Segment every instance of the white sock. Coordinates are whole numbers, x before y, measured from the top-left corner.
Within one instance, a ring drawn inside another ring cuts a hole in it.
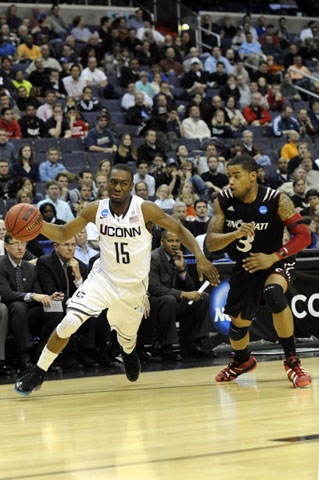
[[[43,350],[37,363],[37,366],[42,369],[42,370],[47,371],[48,369],[57,357],[59,355],[49,350],[48,349],[46,345]]]

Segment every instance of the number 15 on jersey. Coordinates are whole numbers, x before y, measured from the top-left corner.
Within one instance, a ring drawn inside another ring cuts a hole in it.
[[[116,259],[117,263],[129,264],[130,262],[130,255],[126,248],[128,245],[128,243],[122,242],[115,242],[114,245],[115,245]]]

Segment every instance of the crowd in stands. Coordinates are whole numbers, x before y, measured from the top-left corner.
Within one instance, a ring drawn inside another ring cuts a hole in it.
[[[250,16],[245,14],[239,26],[228,14],[220,24],[213,23],[213,15],[203,16],[204,29],[221,35],[221,47],[216,44],[216,37],[205,34],[206,51],[200,53],[190,31],[170,35],[161,33],[138,7],[131,17],[101,17],[99,25],[86,25],[82,15],[75,16],[70,26],[63,18],[62,7],[54,4],[48,13],[35,6],[28,17],[21,18],[16,6],[12,5],[0,18],[0,242],[0,377],[11,370],[5,360],[6,338],[9,330],[18,369],[23,372],[35,360],[51,331],[64,315],[66,301],[85,278],[93,260],[99,255],[98,233],[93,223],[63,245],[57,245],[41,235],[27,244],[7,236],[3,220],[7,211],[17,203],[31,203],[38,206],[46,222],[62,224],[77,216],[90,201],[107,198],[108,175],[112,165],[125,162],[134,170],[134,195],[154,202],[190,230],[202,246],[216,193],[228,185],[227,160],[246,152],[258,162],[258,184],[285,192],[303,216],[312,236],[311,248],[316,248],[319,229],[319,31],[315,20],[300,32],[289,31],[285,17],[280,18],[277,25],[267,23],[262,15],[254,25]],[[138,349],[143,361],[178,360],[172,345],[180,342],[182,354],[209,354],[204,344],[208,336],[208,297],[197,298],[194,284],[183,259],[170,263],[172,247],[187,254],[176,237],[153,226],[153,248],[150,281],[150,319],[141,325]],[[108,366],[116,354],[116,346],[103,313],[87,322],[64,351],[62,364],[64,368]],[[50,306],[52,295],[60,298],[61,310],[44,312],[42,308]],[[143,348],[157,341],[157,355]],[[190,309],[180,300],[182,291],[184,299],[196,300]],[[179,337],[176,328],[176,320],[186,319],[181,325]],[[39,338],[35,348],[31,339]]]

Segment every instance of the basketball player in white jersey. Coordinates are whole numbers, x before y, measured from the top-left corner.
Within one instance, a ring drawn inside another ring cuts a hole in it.
[[[156,205],[131,194],[134,185],[132,171],[127,165],[118,164],[111,169],[108,182],[109,199],[105,199],[89,204],[78,217],[64,225],[60,226],[44,222],[41,233],[58,243],[62,243],[74,236],[90,222],[94,222],[99,230],[101,256],[95,263],[89,277],[77,290],[68,303],[66,316],[52,333],[40,356],[36,366],[19,378],[15,386],[15,391],[27,396],[34,390],[38,390],[43,382],[45,373],[63,348],[67,345],[70,337],[90,316],[98,316],[101,311],[108,307],[108,319],[111,329],[116,331],[121,350],[126,375],[129,381],[137,381],[140,371],[140,362],[135,348],[138,330],[144,311],[145,299],[148,286],[148,276],[150,267],[151,247],[151,236],[149,232],[152,222],[176,234],[181,241],[196,256],[198,273],[201,281],[204,273],[213,286],[218,284],[218,272],[202,253],[195,239],[190,232],[165,213]]]

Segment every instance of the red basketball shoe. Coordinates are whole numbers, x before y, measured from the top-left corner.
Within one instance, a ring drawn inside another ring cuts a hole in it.
[[[287,373],[289,381],[293,383],[293,388],[304,387],[311,383],[311,378],[309,374],[305,371],[301,364],[301,362],[298,356],[291,356],[284,361],[284,367]]]
[[[232,362],[225,368],[219,372],[215,378],[216,382],[227,382],[231,381],[235,379],[240,375],[254,370],[257,366],[257,361],[254,357],[250,355],[249,359],[245,363],[240,363],[234,358]]]

